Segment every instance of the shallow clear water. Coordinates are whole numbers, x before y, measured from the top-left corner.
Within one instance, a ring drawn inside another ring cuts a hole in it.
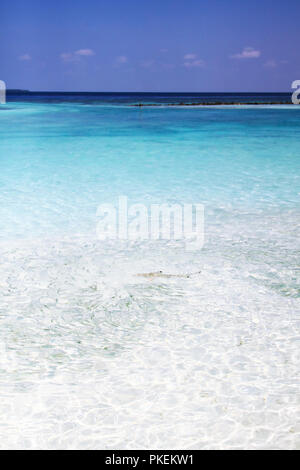
[[[300,448],[299,390],[300,208],[300,120],[299,107],[142,108],[85,102],[8,102],[0,111],[0,253],[0,322],[1,326],[0,401],[1,413],[0,444],[4,448]],[[182,241],[101,242],[96,238],[97,208],[100,203],[116,203],[119,195],[127,195],[130,203],[201,203],[205,205],[205,245],[201,251],[187,252]],[[135,274],[160,270],[172,274],[200,273],[190,278],[140,278]]]

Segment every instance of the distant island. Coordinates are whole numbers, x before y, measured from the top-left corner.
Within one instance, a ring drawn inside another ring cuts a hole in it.
[[[14,89],[13,89],[7,89],[6,92],[8,94],[29,94],[32,93],[28,90]]]
[[[259,105],[284,105],[293,104],[289,101],[275,101],[269,102],[265,101],[257,102],[237,102],[233,101],[231,102],[215,101],[209,102],[196,102],[188,103],[190,102],[168,103],[152,103],[154,104],[143,103],[133,104],[129,106],[138,107],[162,107],[169,106],[167,107],[182,106],[223,106],[228,105],[226,106],[230,106]]]

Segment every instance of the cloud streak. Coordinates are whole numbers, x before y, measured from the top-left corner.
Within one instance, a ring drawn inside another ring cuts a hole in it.
[[[122,56],[118,56],[116,59],[116,63],[120,65],[128,63],[128,59],[127,56],[123,55]]]
[[[24,54],[18,57],[19,60],[22,61],[30,61],[32,59],[30,55],[26,53],[27,54]]]
[[[76,51],[75,54],[79,56],[86,56],[86,57],[90,56],[94,56],[95,54],[95,52],[91,49],[80,49]]]
[[[196,59],[197,55],[192,53],[188,53],[190,54],[186,54],[184,57],[185,60],[191,60]]]
[[[268,60],[268,61],[264,63],[264,67],[271,68],[276,68],[278,64],[277,63],[274,59],[272,59]]]
[[[240,60],[247,59],[255,59],[260,57],[262,52],[251,47],[245,47],[241,53],[237,53],[230,56],[231,59],[236,59]]]
[[[90,57],[95,55],[95,52],[91,49],[80,49],[74,52],[65,52],[60,54],[60,57],[62,61],[68,63],[73,62],[77,62],[83,57]]]
[[[197,55],[193,53],[189,53],[184,56],[184,67],[189,68],[199,67],[203,67],[205,66],[205,62],[201,59],[197,58]]]

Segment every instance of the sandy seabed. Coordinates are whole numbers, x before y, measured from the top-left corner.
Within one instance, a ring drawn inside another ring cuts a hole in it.
[[[0,374],[1,447],[13,449],[176,449],[300,449],[299,394],[299,296],[297,278],[299,271],[291,269],[291,251],[266,249],[268,221],[264,220],[261,227],[260,244],[255,238],[255,251],[249,237],[235,241],[232,235],[224,237],[222,245],[213,242],[199,254],[187,253],[181,242],[102,242],[82,237],[1,243],[0,288],[1,356]],[[158,271],[177,274],[202,271],[193,277],[149,278],[137,277],[136,273]],[[276,245],[282,232],[280,226],[273,228],[272,243]],[[297,233],[292,233],[290,241],[293,246]],[[272,266],[267,265],[272,257]]]

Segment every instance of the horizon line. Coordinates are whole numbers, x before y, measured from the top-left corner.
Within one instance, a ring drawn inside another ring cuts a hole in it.
[[[70,91],[54,90],[56,91],[50,90],[33,90],[14,88],[7,88],[5,92],[38,93],[98,93],[114,93],[118,94],[122,93],[127,94],[139,94],[143,93],[148,94],[162,94],[166,93],[175,94],[214,94],[218,93],[223,94],[255,94],[259,93],[268,94],[280,94],[285,93],[289,95],[290,91],[272,91],[274,92],[266,91],[84,91],[74,90]]]

